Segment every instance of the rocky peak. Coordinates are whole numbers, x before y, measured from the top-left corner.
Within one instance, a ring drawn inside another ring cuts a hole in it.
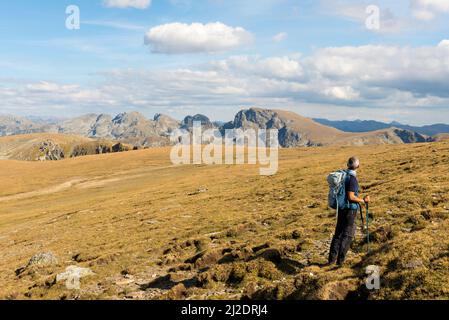
[[[213,124],[207,116],[200,114],[199,114],[192,116],[188,116],[183,120],[182,124],[182,128],[185,129],[190,129],[193,127],[193,123],[196,122],[201,122],[203,129],[209,129],[214,128]]]
[[[130,113],[125,112],[125,113],[118,114],[112,121],[114,124],[119,125],[136,125],[140,122],[144,122],[148,121],[141,113],[137,112],[128,112]]]
[[[169,134],[180,127],[180,122],[166,115],[162,114],[156,114],[154,118],[155,125],[161,135],[167,135]]]
[[[246,110],[239,111],[236,116],[233,123],[235,128],[241,128],[245,129],[249,128],[268,129],[282,129],[288,124],[286,120],[281,118],[276,111],[266,109],[253,108]]]
[[[293,121],[292,120],[280,115],[278,111],[258,108],[251,108],[249,109],[238,112],[233,122],[228,123],[223,126],[223,129],[241,129],[245,130],[250,129],[268,129],[266,130],[275,129],[279,130],[279,144],[283,147],[290,147],[307,146],[318,145],[308,139],[306,135],[301,128],[292,126]]]
[[[59,127],[59,133],[67,134],[71,134],[85,136],[89,136],[91,130],[97,120],[98,116],[97,114],[88,114],[62,122]]]
[[[97,117],[96,121],[91,128],[91,129],[88,136],[90,137],[101,138],[111,138],[112,118],[110,115],[105,114],[101,114]]]

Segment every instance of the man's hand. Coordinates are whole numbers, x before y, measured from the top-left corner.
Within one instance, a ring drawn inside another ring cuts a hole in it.
[[[368,196],[363,199],[356,196],[354,192],[348,192],[348,199],[352,202],[362,204],[368,203],[370,199],[369,200],[369,196]],[[368,202],[364,200],[367,199],[368,201]]]
[[[363,199],[366,204],[370,203],[370,196],[365,196],[364,199]]]

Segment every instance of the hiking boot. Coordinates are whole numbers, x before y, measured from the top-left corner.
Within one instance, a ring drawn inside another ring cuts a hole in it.
[[[344,267],[345,265],[345,261],[337,261],[336,264],[338,267]]]
[[[324,267],[329,267],[335,265],[337,262],[336,258],[335,260],[330,260],[329,262],[324,265]]]

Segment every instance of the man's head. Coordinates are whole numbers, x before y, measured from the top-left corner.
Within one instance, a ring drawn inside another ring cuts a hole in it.
[[[356,157],[351,157],[348,161],[348,165],[347,163],[348,169],[353,170],[357,170],[360,166],[360,160]]]

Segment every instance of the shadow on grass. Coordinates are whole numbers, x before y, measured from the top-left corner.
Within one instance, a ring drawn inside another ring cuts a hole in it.
[[[196,286],[198,281],[194,278],[183,280],[178,282],[173,280],[170,274],[165,276],[159,277],[152,281],[148,283],[144,284],[140,286],[140,289],[144,291],[150,289],[156,289],[169,290],[178,285],[178,284],[182,284],[187,288],[191,288]]]
[[[291,259],[283,257],[279,250],[275,249],[268,249],[254,256],[246,261],[250,261],[262,258],[273,263],[279,271],[289,275],[293,275],[297,273],[306,266],[303,264]]]

